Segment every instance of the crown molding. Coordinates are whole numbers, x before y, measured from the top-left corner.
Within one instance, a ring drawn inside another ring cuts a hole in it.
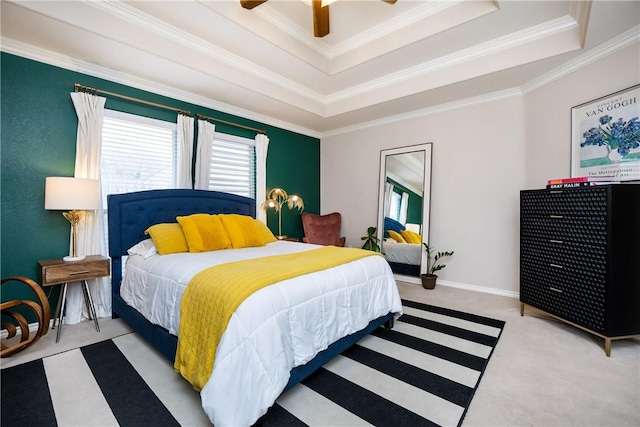
[[[199,52],[252,75],[258,78],[317,103],[324,103],[324,96],[319,93],[256,64],[191,34],[137,9],[125,3],[121,0],[112,0],[108,1],[88,1],[87,4],[133,24],[146,30],[151,31],[176,42],[188,48]]]
[[[592,3],[591,0],[578,1],[572,0],[570,3],[570,9],[569,14],[575,19],[578,24],[580,28],[580,32],[581,48],[584,48],[589,21]]]
[[[478,96],[468,98],[413,111],[406,113],[390,116],[384,118],[361,123],[354,125],[334,129],[330,131],[323,132],[321,136],[326,137],[333,136],[397,122],[441,113],[451,111],[462,109],[493,102],[522,96],[522,91],[518,88],[513,88]]]
[[[458,5],[462,1],[458,0],[452,0],[443,2],[425,2],[402,14],[395,17],[394,19],[375,26],[334,46],[331,50],[330,59],[346,54],[356,49],[388,36],[416,23],[426,18]]]
[[[160,84],[85,61],[73,58],[4,37],[0,37],[0,43],[1,51],[50,65],[114,82],[178,100],[229,114],[246,119],[317,138],[322,137],[319,132],[252,111],[176,89],[172,87]]]
[[[326,58],[330,58],[332,54],[332,48],[326,43],[320,39],[310,35],[310,29],[304,29],[277,11],[267,3],[253,9],[252,12],[282,31]]]
[[[574,59],[532,80],[521,86],[523,93],[528,93],[538,89],[551,83],[602,59],[610,55],[635,43],[640,42],[640,26],[637,26],[588,51]]]
[[[399,71],[335,93],[327,96],[325,101],[329,104],[340,101],[372,91],[398,84],[408,80],[420,77],[433,72],[463,63],[468,62],[518,46],[538,40],[576,27],[576,21],[568,15],[548,22],[476,45],[472,47]]]
[[[640,42],[640,26],[637,26],[588,51],[576,58],[526,83],[520,87],[444,104],[372,121],[364,122],[354,125],[335,129],[322,133],[321,137],[333,136],[400,121],[469,107],[524,95],[547,85],[572,73],[590,65],[624,48]]]
[[[79,60],[4,37],[0,37],[0,46],[2,51],[29,59],[77,72],[89,75],[201,106],[261,123],[317,138],[328,137],[409,119],[470,107],[523,95],[551,83],[635,43],[640,42],[640,25],[587,52],[567,63],[526,83],[520,87],[422,109],[377,120],[369,121],[324,132],[320,132],[224,103],[139,78],[88,62]]]
[[[254,13],[281,30],[330,60],[396,32],[425,18],[434,15],[459,4],[462,0],[453,0],[442,2],[425,2],[398,16],[392,20],[375,26],[332,47],[327,43],[311,35],[310,29],[304,29],[277,11],[267,3],[253,10]]]

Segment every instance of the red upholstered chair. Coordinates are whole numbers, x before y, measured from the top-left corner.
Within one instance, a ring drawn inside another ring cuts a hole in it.
[[[340,237],[341,225],[341,214],[337,212],[325,215],[318,215],[305,212],[302,215],[302,220],[305,236],[302,240],[306,243],[311,243],[324,245],[345,246],[345,237]]]

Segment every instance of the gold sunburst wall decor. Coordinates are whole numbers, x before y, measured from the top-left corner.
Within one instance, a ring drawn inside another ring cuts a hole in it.
[[[287,235],[282,235],[281,224],[281,219],[283,206],[286,204],[290,210],[297,209],[301,212],[304,210],[304,200],[299,196],[294,194],[288,195],[286,191],[280,188],[272,188],[267,195],[267,199],[262,204],[262,209],[265,210],[272,208],[278,213],[278,235],[275,237],[280,240],[286,239]]]

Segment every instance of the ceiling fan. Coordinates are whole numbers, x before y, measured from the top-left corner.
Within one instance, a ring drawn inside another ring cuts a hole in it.
[[[329,4],[322,6],[323,0],[311,0],[313,11],[314,33],[314,37],[323,37],[329,33]],[[268,0],[240,0],[241,6],[246,9],[252,9],[266,2]],[[390,4],[395,4],[397,0],[381,0],[384,2]]]

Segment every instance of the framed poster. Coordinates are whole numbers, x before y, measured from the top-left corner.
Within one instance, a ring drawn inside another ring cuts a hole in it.
[[[640,84],[598,99],[571,108],[572,143],[571,156],[571,177],[594,176],[611,177],[612,181],[640,180]]]

